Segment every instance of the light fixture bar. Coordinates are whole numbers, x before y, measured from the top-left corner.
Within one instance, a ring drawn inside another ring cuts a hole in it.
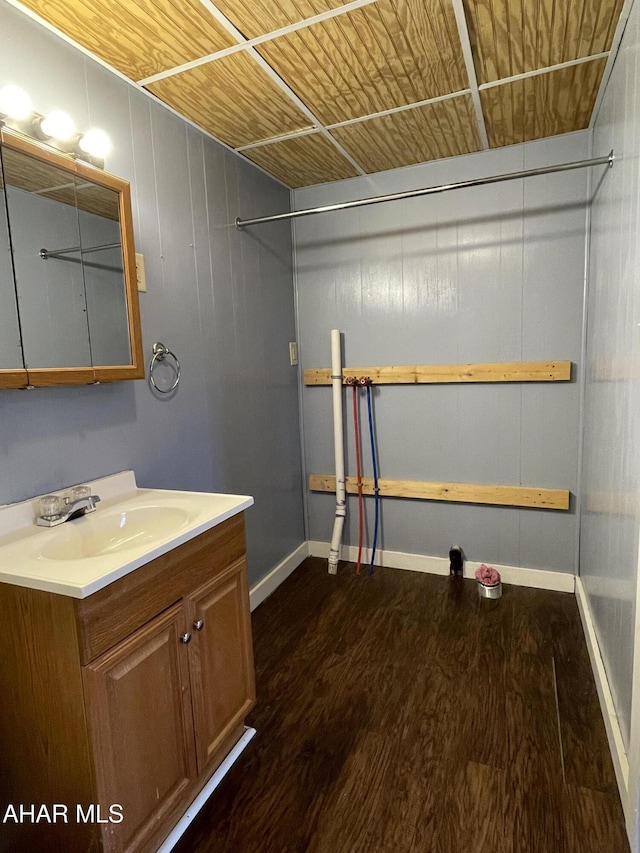
[[[557,165],[526,170],[430,187],[355,200],[268,216],[243,220],[236,217],[235,224],[238,229],[258,224],[284,220],[288,220],[310,215],[332,212],[374,204],[401,200],[440,193],[448,191],[492,184],[512,180],[519,179],[601,165],[613,166],[614,154],[613,149],[608,156],[569,162]]]

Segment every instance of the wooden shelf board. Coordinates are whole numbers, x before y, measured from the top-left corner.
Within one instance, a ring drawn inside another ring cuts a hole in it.
[[[457,383],[531,382],[566,381],[571,380],[571,361],[542,361],[536,362],[424,365],[416,366],[362,367],[345,367],[342,372],[344,378],[352,376],[366,376],[371,378],[375,384],[422,384]],[[304,385],[331,385],[331,368],[309,368],[304,370]]]
[[[562,489],[539,488],[503,485],[491,485],[385,479],[379,479],[379,496],[451,502],[458,502],[562,510],[569,510],[569,491]],[[309,474],[308,483],[310,491],[336,492],[335,477],[330,475]],[[357,494],[357,480],[353,477],[346,477],[346,489],[348,494]],[[373,478],[363,478],[363,495],[373,495]]]

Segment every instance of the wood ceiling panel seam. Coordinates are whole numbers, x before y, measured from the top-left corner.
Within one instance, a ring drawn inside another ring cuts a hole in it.
[[[563,59],[568,55],[572,33],[572,23],[576,23],[576,32],[573,36],[578,56],[582,55],[581,46],[583,39],[585,17],[589,0],[582,0],[579,10],[579,21],[575,21],[575,15],[572,14],[572,9],[577,0],[569,0],[569,4],[567,14],[565,17],[562,44],[560,55]],[[595,33],[594,28],[590,42],[590,49],[586,52],[590,55]]]
[[[271,146],[271,151],[267,148],[254,152],[254,156],[249,156],[252,162],[261,162],[286,178],[290,186],[295,187],[333,180],[343,179],[356,176],[356,172],[348,161],[341,157],[333,145],[318,132],[313,139],[304,139],[300,145],[298,139],[286,141]]]
[[[428,99],[366,115],[332,124],[326,126],[327,130],[331,130],[390,115],[419,108],[425,106],[460,97],[471,94],[471,89],[464,89],[434,98]]]
[[[595,18],[591,32],[591,37],[589,40],[588,49],[586,52],[590,54],[594,51],[594,46],[600,30],[599,25],[601,18],[601,13],[604,13],[604,4],[599,4],[595,13]],[[604,44],[609,43],[610,20],[605,28],[605,35],[602,40]],[[581,32],[584,32],[584,22],[581,28]],[[585,4],[585,16],[586,14],[586,2]]]
[[[453,23],[450,19],[450,15],[446,13],[453,8],[448,0],[440,0],[440,7],[444,23],[448,36],[448,44],[454,45],[456,48],[455,52],[458,56],[458,72],[463,83],[464,83],[464,76],[466,72],[464,57],[462,49],[461,36],[454,13]]]
[[[361,166],[353,159],[331,135],[305,103],[275,71],[254,47],[249,47],[245,45],[247,54],[263,69],[267,75],[287,96],[319,130],[328,140],[356,170],[359,175],[364,175],[365,173]],[[235,37],[239,40],[246,42],[239,30],[224,15],[211,0],[199,0],[205,7],[210,9],[215,18]]]
[[[308,128],[312,124],[307,117],[256,63],[245,51],[210,65],[201,66],[183,74],[163,80],[148,86],[155,95],[218,136],[234,148],[247,143]],[[265,104],[270,105],[268,110],[263,109]],[[214,99],[210,92],[218,93]]]
[[[612,72],[613,67],[633,4],[635,0],[624,0],[618,21],[613,36],[609,53],[596,98],[588,127],[592,129],[596,123],[606,88]]]
[[[483,58],[480,48],[476,22],[477,15],[472,11],[476,9],[476,0],[463,0],[463,9],[465,16],[471,49],[477,78],[484,77],[482,64]]]
[[[465,12],[462,0],[451,0],[453,7],[462,51],[464,60],[475,113],[480,143],[484,150],[489,149],[489,143],[484,114],[480,97],[473,56],[466,19]]]
[[[435,46],[442,58],[446,53],[448,48],[452,47],[452,59],[447,71],[446,78],[449,86],[454,79],[458,84],[465,85],[464,75],[465,71],[460,34],[454,17],[453,23],[450,19],[451,4],[446,0],[438,0],[439,15],[435,20],[430,13],[426,3],[419,4],[423,13],[425,26],[421,29],[418,25],[414,30],[420,39],[421,52],[424,56],[428,56]],[[393,6],[395,13],[413,56],[415,65],[420,67],[415,48],[415,41],[412,37],[411,27],[416,19],[416,12],[411,7],[410,0],[393,0]],[[428,63],[427,67],[432,79],[432,91],[438,91],[442,88],[436,79],[432,64]],[[405,23],[402,19],[399,10],[399,6],[411,11]],[[441,28],[438,24],[438,19],[442,22],[442,26],[447,34],[444,45],[440,42]],[[428,44],[424,39],[427,26],[432,44]],[[423,93],[419,90],[418,97]]]
[[[575,59],[598,55],[610,48],[613,30],[624,0],[518,0],[464,0],[468,11],[469,29],[474,35],[474,48],[480,84],[516,76],[520,73],[560,64]]]
[[[350,69],[353,82],[349,83],[343,76],[339,68],[333,65],[342,78],[346,86],[353,94],[362,93],[357,99],[360,105],[358,111],[360,115],[368,113],[372,102],[371,90],[375,91],[378,102],[386,102],[379,87],[380,80],[384,81],[389,100],[395,101],[391,90],[386,81],[384,73],[377,75],[377,80],[373,80],[371,75],[367,71],[357,50],[353,46],[354,40],[351,35],[359,39],[367,54],[371,54],[363,34],[363,30],[367,29],[370,39],[378,45],[379,55],[387,65],[391,75],[395,79],[393,69],[389,63],[387,55],[376,37],[375,31],[371,24],[370,16],[359,16],[353,15],[348,18],[349,27],[352,33],[346,31],[344,21],[336,20],[336,26],[340,31],[346,44],[353,48],[349,58],[340,52],[344,65]],[[366,80],[372,85],[368,93],[362,84],[361,80]],[[380,69],[380,62],[375,62],[376,70]],[[327,31],[326,35],[331,38]]]
[[[334,60],[327,70],[335,79],[335,86],[322,91],[317,85],[305,87],[303,77],[296,85],[295,66],[303,52],[310,51],[308,34],[299,34],[298,39],[288,38],[281,43],[271,42],[259,51],[271,65],[312,107],[325,125],[337,123],[341,120],[380,111],[380,107],[411,103],[422,99],[426,89],[422,82],[428,79],[430,88],[437,94],[465,86],[463,58],[458,50],[448,59],[447,51],[436,48],[447,38],[444,25],[453,28],[454,20],[431,22],[426,34],[430,48],[416,51],[415,39],[408,38],[403,26],[403,17],[389,0],[382,0],[379,7],[364,8],[350,14],[336,17],[331,29],[316,27],[318,39],[340,51],[341,60]],[[359,55],[366,53],[359,47],[362,42],[372,60],[363,62]],[[345,74],[350,84],[351,94],[344,87]],[[426,64],[424,53],[437,59]],[[388,42],[387,33],[391,33],[395,48]],[[354,55],[351,44],[359,45]],[[420,14],[420,22],[430,20]],[[333,103],[328,97],[335,90]],[[349,100],[341,105],[340,96]],[[445,57],[446,62],[440,61],[440,53]],[[363,67],[369,72],[363,78]]]
[[[233,149],[235,153],[242,153],[246,151],[278,143],[301,138],[302,137],[319,133],[319,129],[317,126],[299,131],[269,138],[237,147]]]
[[[479,150],[480,146],[470,93],[463,98],[449,99],[443,102],[427,104],[420,109],[398,114],[388,114],[356,126],[351,125],[333,130],[370,173],[446,157],[451,157]]]
[[[507,76],[512,73],[514,68],[525,68],[525,46],[522,38],[517,36],[525,31],[525,23],[527,19],[526,8],[528,3],[532,6],[532,0],[524,0],[520,0],[520,28],[516,27],[517,34],[515,33],[506,4],[503,0],[501,12],[496,15],[494,8],[494,0],[491,1],[491,13],[494,21],[500,21],[504,16],[506,36],[506,42],[508,46],[507,59]],[[499,78],[505,76],[503,68],[499,68],[496,61],[495,75]],[[496,39],[494,45],[496,58],[500,56],[501,52]],[[536,4],[540,1],[533,0]],[[518,55],[514,56],[516,50]]]
[[[413,158],[418,162],[425,159],[437,159],[432,156],[424,159],[425,143],[425,134],[418,121],[416,112],[413,112],[402,117],[403,120],[409,125],[413,125],[413,132],[410,136],[411,140],[416,142],[413,148]],[[431,140],[431,144],[427,143],[426,147],[432,155],[441,151],[438,141],[432,131],[432,124],[429,124],[428,129]],[[440,118],[436,116],[438,127],[440,127]]]
[[[494,80],[486,83],[480,84],[478,88],[481,92],[490,89],[510,84],[520,80],[543,75],[568,68],[595,61],[599,59],[608,58],[611,52],[607,51],[598,54],[587,56],[557,64],[552,66],[540,68],[514,75],[510,77]]]
[[[58,27],[64,28],[76,42],[83,42],[92,56],[99,56],[111,68],[117,67],[127,78],[135,80],[228,46],[232,41],[228,33],[194,0],[177,5],[168,0],[151,0],[144,4],[129,0],[88,0],[84,2],[68,3],[63,0],[24,0],[25,7],[44,14]]]
[[[597,49],[597,45],[604,47],[610,46],[613,38],[612,28],[616,15],[608,14],[609,8],[613,11],[621,11],[621,3],[617,0],[612,0],[610,8],[606,3],[597,3],[593,9],[593,2],[585,0],[580,30],[582,37],[578,43],[578,49],[582,55],[593,54]],[[586,42],[585,35],[590,32],[590,38]],[[591,12],[591,18],[587,17]]]
[[[380,118],[414,110],[446,101],[465,97],[471,94],[469,88],[454,93],[395,108],[334,124],[325,126],[325,130],[330,131]],[[238,153],[274,144],[279,142],[283,142],[318,133],[319,127],[313,127],[280,136],[273,137],[237,147],[233,150]]]
[[[259,4],[263,13],[255,13],[256,0],[250,3],[236,1],[236,7],[232,8],[232,2],[223,0],[222,6],[235,14],[238,23],[233,25],[241,32],[247,21],[246,17],[241,21],[239,17],[238,5],[245,11],[244,7],[249,7],[253,13],[252,18],[257,25],[262,21],[261,32],[256,32],[256,26],[252,27],[253,35],[247,33],[244,38],[253,43],[257,39],[271,39],[275,33],[282,35],[327,19],[341,15],[370,4],[379,0],[349,0],[349,2],[338,2],[334,7],[318,10],[321,6],[326,6],[326,1],[320,4],[315,0],[308,0],[308,4],[314,11],[313,15],[303,12],[297,3],[289,2],[289,6],[295,7],[299,13],[292,15],[285,10],[282,2],[273,3],[268,0]],[[233,15],[229,13],[228,18],[233,23]],[[226,14],[223,8],[218,5],[222,14]],[[270,18],[269,28],[265,29]],[[281,22],[288,19],[290,23]],[[278,11],[283,12],[278,17]],[[292,16],[297,20],[291,21]]]
[[[467,146],[461,146],[461,137],[467,141],[466,133],[464,135],[460,114],[456,108],[452,113],[448,104],[442,112],[446,120],[449,130],[449,134],[443,136],[444,139],[453,140],[454,150],[450,146],[445,155],[459,155],[467,152],[464,150]],[[458,126],[454,127],[454,122]]]
[[[408,15],[406,21],[401,20],[397,0],[394,1],[390,8],[395,16],[404,45],[407,49],[405,55],[410,57],[410,62],[414,70],[419,68],[419,63],[416,58],[415,44],[412,40],[408,31],[408,26],[413,20],[413,15]],[[413,91],[413,102],[420,100],[424,92],[422,88],[416,88],[411,70],[406,67],[405,60],[400,51],[383,15],[380,14],[381,21],[390,42],[396,50],[397,58],[404,72],[409,85]],[[429,51],[424,41],[424,32],[420,32],[420,28],[416,26],[416,33],[419,37],[421,51],[424,56],[429,56]],[[430,91],[437,91],[438,87],[431,64],[427,63],[427,70],[431,78],[430,85]],[[409,8],[408,3],[405,3],[405,9]],[[393,69],[389,67],[393,74]]]
[[[343,98],[347,101],[350,111],[367,111],[366,100],[366,94],[358,80],[356,86],[352,86],[343,74],[342,67],[348,67],[350,58],[345,56],[322,24],[320,29],[313,29],[300,36],[306,51],[297,50],[295,54],[295,60],[300,61],[304,52],[311,58],[312,63],[306,62],[305,66],[309,73],[308,79],[315,79],[319,85],[312,87],[313,91],[325,92],[328,88],[327,83],[319,76],[318,69],[330,84],[335,88],[342,89]],[[295,64],[289,53],[281,50],[280,46],[274,44],[273,48],[277,52],[280,71],[286,71],[283,76],[287,78],[295,78],[299,69]],[[315,59],[320,51],[325,56],[328,64],[337,74],[341,86],[335,86],[335,77],[329,74]],[[327,52],[327,42],[334,46],[343,63],[336,62],[334,56]],[[317,121],[325,128],[328,114]],[[353,34],[345,36],[346,43],[353,42]],[[336,25],[342,30],[340,23],[336,21]],[[312,46],[310,39],[314,42]]]
[[[362,168],[342,147],[331,135],[324,126],[302,100],[271,67],[255,48],[250,48],[247,52],[252,55],[255,60],[271,78],[291,99],[313,123],[317,126],[319,130],[331,143],[351,164],[357,171],[360,176],[366,174]]]
[[[407,24],[412,24],[414,15],[409,15],[404,26],[398,11],[397,0],[394,0],[393,9],[408,47],[412,55],[413,64],[415,68],[419,68],[419,63],[416,59],[414,45],[411,39]],[[437,83],[431,63],[427,63],[427,69],[431,79],[431,91],[436,91],[440,88]],[[424,32],[420,33],[418,27],[415,28],[420,37],[420,44],[423,55],[429,56],[429,47],[424,41]],[[406,76],[413,88],[417,100],[419,100],[423,92],[413,87],[413,81],[410,73],[406,72]],[[429,21],[430,30],[435,42],[435,29],[426,11],[424,6],[425,16]],[[398,57],[404,69],[404,62],[400,54]],[[442,16],[446,27],[446,14]],[[387,30],[390,39],[393,43],[391,33]],[[405,7],[409,9],[409,4],[405,2]]]
[[[382,80],[385,85],[389,98],[392,102],[397,100],[393,95],[404,97],[405,93],[403,92],[388,55],[379,40],[375,29],[370,18],[362,21],[371,34],[371,38],[377,45],[380,55],[386,63],[390,74],[397,86],[397,91],[393,93],[384,73],[378,74],[378,81]],[[387,26],[383,16],[379,13],[379,17],[381,25],[388,37],[389,41],[396,53],[396,57],[411,85],[410,75],[406,73],[404,62],[395,42]],[[365,50],[367,46],[363,38],[356,25],[354,23],[354,29],[357,31]],[[374,85],[376,92],[381,92],[376,82]],[[376,70],[380,70],[380,64],[376,63]],[[360,59],[356,50],[354,54],[358,60]],[[380,102],[385,102],[386,98],[382,97]],[[363,71],[366,73],[366,69],[361,65]]]
[[[583,129],[588,124],[598,90],[598,85],[605,66],[605,58],[567,65],[553,73],[524,76],[507,85],[489,87],[482,92],[484,106],[491,131],[491,143],[494,148]]]
[[[332,67],[336,70],[344,85],[345,91],[349,91],[360,104],[360,109],[366,109],[366,95],[361,85],[359,80],[356,75],[357,88],[353,87],[344,76],[341,69],[326,52],[325,45],[315,32],[311,31],[310,33],[315,39],[318,45],[332,64]],[[341,58],[345,67],[349,67],[349,61],[339,49],[337,51]],[[337,26],[345,37],[345,39],[348,43],[348,35],[343,31],[342,22],[336,21]],[[353,55],[359,63],[360,58],[354,50]],[[323,30],[332,43],[328,31]],[[323,119],[323,124],[326,128],[326,120]],[[356,95],[360,92],[362,96],[361,98]],[[333,79],[327,75],[333,84]],[[350,20],[354,30],[356,29]],[[326,87],[322,87],[323,92]]]
[[[248,39],[238,30],[238,35],[242,37],[244,41],[191,61],[136,81],[143,86],[192,69],[200,65],[221,59],[231,54],[264,44],[294,32],[308,28],[315,24],[344,14],[349,11],[379,2],[379,0],[352,0],[352,2],[328,11],[258,36]],[[210,6],[206,5],[207,10],[211,11]],[[230,20],[231,26],[236,27]]]
[[[445,133],[443,130],[441,110],[430,110],[431,113],[429,125],[429,134],[431,138],[431,145],[429,146],[436,155],[442,152],[441,142],[445,137]],[[446,115],[446,119],[450,132],[452,129],[448,115]],[[437,135],[433,133],[433,127],[435,123],[439,131]],[[429,158],[432,159],[438,159],[437,156]],[[415,114],[411,118],[415,120]],[[438,135],[440,139],[437,138]]]
[[[504,0],[500,0],[502,7],[501,12],[496,13],[495,8],[495,0],[489,0],[491,27],[493,38],[493,53],[490,58],[491,62],[491,66],[487,70],[487,74],[493,77],[499,78],[503,76],[500,64],[501,58],[505,56],[501,46],[500,30],[498,23],[504,20],[506,37],[505,42],[507,46],[506,56],[511,60],[511,40],[507,22],[509,17],[506,13]]]
[[[540,53],[541,30],[544,25],[544,0],[535,0],[533,7],[535,11],[533,15],[525,15],[523,22],[523,26],[521,38],[524,43],[523,55],[525,64],[521,67],[524,71],[528,66],[534,68],[540,65],[546,66],[550,63],[541,58]],[[530,46],[530,51],[528,61],[527,58],[527,47]],[[550,28],[547,34],[550,37]]]
[[[384,82],[391,101],[398,105],[398,98],[402,98],[406,101],[406,94],[403,90],[390,57],[386,52],[379,38],[372,20],[366,20],[372,38],[376,43],[380,54],[384,60],[397,88],[395,92],[392,91],[384,73],[379,74],[378,79]],[[395,53],[395,58],[402,70],[409,85],[413,90],[414,95],[419,99],[420,93],[414,87],[410,71],[407,70],[403,56],[383,14],[377,8],[380,25]],[[399,35],[404,47],[412,50],[396,13],[396,21],[398,25]],[[412,57],[412,64],[415,69],[416,64]],[[376,69],[381,67],[376,63]]]
[[[456,105],[446,105],[446,111],[449,116],[449,124],[452,120],[450,111],[452,106],[454,109],[454,116],[457,127],[454,137],[457,149],[455,154],[464,154],[480,148],[480,142],[473,112],[471,99],[464,99]],[[461,109],[464,109],[464,122],[461,113]]]
[[[596,15],[592,31],[592,36],[589,43],[589,52],[593,52],[594,46],[597,42],[599,32],[601,35],[599,41],[604,45],[611,45],[614,34],[612,31],[613,22],[616,16],[605,15],[606,9],[605,4],[599,4],[596,9]],[[622,4],[619,0],[615,0],[613,7],[614,10],[621,9]]]

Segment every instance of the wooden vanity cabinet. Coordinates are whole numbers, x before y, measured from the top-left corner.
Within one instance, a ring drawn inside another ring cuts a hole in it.
[[[36,701],[46,703],[49,692],[53,717],[35,707],[8,717],[8,724],[19,727],[10,756],[4,756],[9,734],[0,722],[0,746],[3,764],[9,758],[9,771],[2,780],[2,804],[21,802],[27,792],[31,802],[67,803],[70,821],[66,826],[11,827],[15,845],[4,847],[0,835],[0,850],[47,848],[72,853],[103,849],[104,853],[154,853],[240,736],[255,697],[243,516],[237,515],[83,600],[0,584],[0,617],[19,604],[22,639],[29,638],[29,609],[23,602],[36,600],[51,612],[24,658],[44,676]],[[99,804],[102,823],[74,825],[77,805]],[[69,773],[65,750],[76,752],[73,762],[73,802],[69,801],[69,786],[59,781],[55,768],[59,759]],[[28,792],[20,787],[25,759],[33,774]],[[20,772],[12,772],[11,761],[23,761]],[[19,740],[32,737],[26,753]],[[16,661],[10,677],[17,678],[20,662]],[[53,628],[63,615],[64,631]],[[108,820],[122,812],[122,822]],[[3,680],[10,674],[0,663]],[[23,685],[24,699],[33,692]],[[109,806],[121,806],[110,816]],[[23,681],[33,676],[23,671]],[[62,662],[65,682],[60,681]],[[46,782],[34,782],[37,774]]]
[[[246,634],[250,623],[247,617],[246,565],[241,559],[208,581],[184,600],[193,639],[188,649],[190,659],[191,691],[198,773],[205,773],[219,755],[224,739],[242,723],[255,701],[251,636]],[[238,637],[243,637],[244,642],[238,642]]]

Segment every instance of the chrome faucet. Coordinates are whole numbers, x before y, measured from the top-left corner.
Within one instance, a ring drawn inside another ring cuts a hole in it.
[[[100,500],[100,496],[88,494],[76,495],[73,490],[71,495],[63,498],[54,495],[46,496],[40,500],[40,513],[35,521],[38,526],[53,527],[96,510],[96,505]],[[90,489],[86,488],[87,494]],[[80,486],[76,493],[80,491]]]

